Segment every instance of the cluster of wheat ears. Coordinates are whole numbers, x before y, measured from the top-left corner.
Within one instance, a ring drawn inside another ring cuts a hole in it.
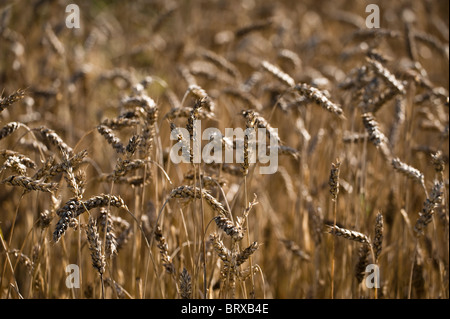
[[[449,87],[448,2],[437,0],[409,1],[376,1],[381,9],[381,28],[368,29],[365,23],[365,2],[340,1],[126,1],[106,5],[102,0],[80,4],[81,28],[67,29],[62,2],[8,1],[0,6],[0,298],[417,298],[449,298],[449,208],[448,191]],[[185,127],[192,134],[194,120],[202,120],[203,127],[228,128],[266,128],[268,140],[277,139],[278,168],[275,174],[261,175],[250,160],[249,138],[239,141],[222,137],[223,149],[236,149],[238,142],[243,143],[244,163],[197,163],[192,160],[192,137],[188,141],[178,130]],[[173,164],[168,153],[175,143],[183,143],[191,163]],[[367,271],[367,265],[376,265],[377,277]],[[172,131],[179,140],[169,139]]]

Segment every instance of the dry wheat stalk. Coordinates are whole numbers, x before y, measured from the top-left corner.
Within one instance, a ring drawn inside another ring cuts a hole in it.
[[[277,140],[278,144],[281,144],[281,141],[279,137],[278,133],[268,122],[268,121],[257,112],[253,110],[243,110],[242,114],[246,121],[246,128],[252,128],[255,130],[259,129],[257,128],[262,128],[266,129],[266,134],[269,139],[272,138]],[[245,136],[249,137],[247,135],[247,134]]]
[[[273,24],[273,20],[269,19],[266,20],[252,23],[252,24],[242,27],[236,30],[235,33],[236,38],[244,37],[245,36],[253,32],[263,30],[269,27]]]
[[[125,299],[126,296],[130,296],[128,292],[119,284],[110,278],[106,278],[108,279],[105,279],[105,285],[109,286],[110,288],[114,289],[116,294],[119,299]]]
[[[243,239],[244,235],[244,230],[242,226],[236,225],[233,224],[233,222],[223,215],[219,215],[214,218],[214,220],[218,227],[224,231],[225,233],[236,241],[239,241]]]
[[[421,185],[424,186],[424,175],[418,170],[411,166],[404,163],[398,158],[394,158],[393,160],[392,158],[392,165],[395,170],[408,177],[416,181]]]
[[[64,206],[56,211],[56,213],[60,218],[57,223],[54,230],[53,235],[53,240],[56,244],[64,234],[68,227],[71,220],[75,218],[77,208],[82,204],[77,199],[72,199],[66,202]]]
[[[190,275],[186,268],[183,268],[182,272],[181,272],[179,277],[180,287],[180,297],[183,299],[191,299],[192,297],[192,280]]]
[[[202,185],[205,189],[217,187],[217,185],[222,186],[226,185],[226,180],[222,178],[218,179],[217,179],[213,177],[202,174],[201,173],[200,177]],[[183,179],[192,183],[193,183],[195,179],[195,174],[191,171],[189,172],[183,176]]]
[[[311,200],[309,195],[308,206],[308,217],[309,215],[310,228],[312,229],[313,239],[316,246],[320,245],[322,241],[323,227],[323,217],[321,208],[319,207],[315,208]]]
[[[241,165],[241,170],[243,174],[243,175],[245,178],[248,174],[248,170],[250,165],[249,160],[250,155],[249,148],[249,137],[247,134],[244,136],[243,149],[243,158],[244,156],[243,162]]]
[[[65,173],[64,177],[69,187],[69,188],[72,192],[74,197],[81,200],[84,190],[83,186],[80,184],[84,183],[84,181],[79,179],[75,176],[73,167],[72,167],[70,162],[69,157],[66,153],[63,152],[63,159],[62,168]]]
[[[414,32],[412,28],[412,23],[409,21],[405,21],[404,24],[404,36],[406,44],[407,52],[411,61],[416,62],[418,61],[418,50],[414,35]]]
[[[187,67],[183,65],[179,65],[178,67],[178,71],[182,77],[188,85],[189,86],[197,85],[197,83],[194,76],[192,75],[190,71]]]
[[[365,235],[359,232],[351,230],[346,229],[335,225],[331,226],[326,224],[327,232],[335,236],[346,238],[346,239],[359,242],[368,244],[370,242],[369,238]]]
[[[384,64],[393,60],[392,57],[388,56],[387,56],[382,52],[378,50],[374,49],[369,49],[366,54],[369,59],[377,61],[380,63]]]
[[[440,182],[435,182],[430,195],[424,202],[422,212],[420,213],[415,225],[414,228],[415,235],[418,237],[422,236],[426,227],[432,220],[434,213],[435,208],[441,203],[441,199],[443,194],[443,184]]]
[[[172,190],[169,196],[169,199],[175,198],[180,199],[192,199],[196,198],[198,199],[203,198],[208,204],[211,208],[221,216],[228,216],[229,214],[221,203],[204,189],[200,193],[200,188],[191,186],[185,186],[180,186]]]
[[[187,123],[186,128],[188,131],[192,140],[198,140],[199,138],[197,135],[198,133],[194,131],[194,122],[198,120],[199,118],[199,111],[205,108],[205,107],[208,103],[206,99],[207,98],[202,97],[199,99],[197,99],[194,105],[191,110]]]
[[[13,254],[20,262],[23,265],[27,268],[27,270],[30,274],[33,272],[34,268],[34,262],[26,255],[19,250],[17,249],[13,249],[8,252],[8,253]]]
[[[282,83],[286,85],[287,87],[291,88],[295,86],[295,82],[293,78],[286,73],[284,72],[278,67],[274,65],[267,61],[262,61],[261,63],[261,67],[266,71],[272,75]]]
[[[173,264],[170,256],[168,252],[168,246],[166,242],[166,240],[162,233],[161,227],[158,225],[156,225],[154,234],[157,242],[157,247],[159,248],[163,265],[167,273],[172,274],[176,273],[175,272],[175,268]]]
[[[221,169],[221,171],[232,176],[242,177],[242,174],[241,165],[226,164],[218,164],[214,163],[209,165],[212,166],[210,167],[217,169]]]
[[[250,92],[256,85],[256,84],[260,82],[262,78],[262,76],[261,72],[257,71],[254,71],[250,76],[240,87],[240,91],[241,90],[244,92]]]
[[[0,130],[0,140],[8,136],[21,127],[26,127],[23,123],[17,122],[11,122],[6,125]]]
[[[434,167],[436,173],[440,174],[444,172],[445,168],[445,163],[444,156],[440,150],[439,150],[432,154],[431,155],[432,159],[432,163]]]
[[[256,242],[253,242],[252,244],[243,250],[237,255],[236,260],[236,267],[238,267],[243,264],[246,260],[248,260],[253,253],[258,249],[260,245]]]
[[[414,31],[414,38],[423,43],[433,48],[437,51],[444,57],[448,60],[449,60],[449,47],[448,43],[446,44],[442,43],[439,39],[431,34],[423,32],[418,31]]]
[[[362,116],[363,123],[366,130],[369,136],[370,141],[377,147],[387,143],[387,137],[380,131],[378,122],[375,119],[372,113],[364,113]]]
[[[364,133],[345,132],[343,137],[342,140],[345,143],[358,143],[363,142],[368,138],[368,134]]]
[[[0,157],[7,159],[10,157],[15,157],[19,163],[20,163],[26,166],[26,167],[35,169],[36,167],[36,163],[26,156],[17,152],[9,150],[0,150]]]
[[[27,167],[21,162],[19,157],[15,156],[9,156],[4,163],[0,168],[0,173],[7,168],[9,168],[19,175],[26,175],[26,173]]]
[[[375,60],[371,59],[368,59],[368,62],[371,67],[375,73],[383,79],[391,89],[395,90],[397,93],[402,95],[406,94],[406,91],[404,85],[386,68],[379,62]]]
[[[103,206],[100,210],[100,224],[99,231],[102,231],[104,233],[105,243],[105,257],[110,258],[117,254],[117,243],[114,226],[111,216],[110,212]]]
[[[295,85],[294,89],[300,93],[300,94],[305,96],[328,111],[340,117],[344,116],[342,108],[338,105],[329,100],[327,96],[320,90],[309,85],[304,83]]]
[[[45,162],[44,166],[35,174],[34,178],[36,179],[49,178],[64,172],[67,167],[71,167],[74,170],[78,169],[83,162],[88,153],[84,150],[65,160],[63,163],[56,164],[54,161],[54,158],[48,158],[51,160]]]
[[[118,253],[126,244],[127,244],[133,233],[133,228],[128,223],[128,226],[123,229],[117,237],[117,242],[116,240],[117,245],[116,248]],[[116,224],[117,220],[118,219],[113,219]]]
[[[370,245],[366,243],[359,247],[358,254],[358,261],[356,265],[355,266],[355,276],[359,284],[362,282],[366,273],[366,268],[368,264],[368,260],[370,252]]]
[[[76,211],[75,217],[76,217],[85,212],[98,207],[111,207],[122,208],[128,211],[128,207],[125,204],[122,198],[119,196],[107,194],[102,194],[100,195],[94,196],[87,200],[83,201]]]
[[[382,251],[383,236],[384,226],[383,216],[380,211],[376,216],[375,227],[375,234],[374,239],[372,244],[375,256],[375,262],[377,262],[380,255]]]
[[[365,40],[369,39],[390,38],[394,38],[392,39],[398,38],[401,36],[401,32],[397,30],[394,30],[382,28],[375,28],[371,29],[363,28],[363,29],[355,31],[350,37],[354,40],[364,41]]]
[[[51,193],[57,190],[59,184],[55,183],[45,183],[31,179],[30,177],[22,176],[14,176],[14,175],[5,179],[0,183],[5,184],[7,184],[13,186],[18,186],[23,188],[27,190],[35,190],[45,192],[49,192]]]
[[[53,168],[54,167],[59,166],[59,168],[54,170],[58,171],[58,173],[62,172],[62,167],[58,164],[56,164],[56,160],[54,155],[49,155],[51,156],[47,157],[41,168],[39,168],[33,176],[32,178],[36,180],[38,180],[47,181],[51,175],[50,176],[50,172]]]
[[[223,93],[235,98],[246,104],[249,108],[254,109],[259,111],[263,109],[261,102],[257,99],[250,93],[248,91],[240,90],[236,88],[229,87],[222,90]]]
[[[43,229],[48,228],[50,225],[53,218],[52,214],[51,213],[49,210],[43,210],[39,215],[39,226]]]
[[[121,198],[118,196],[106,194],[101,194],[103,195],[94,196],[87,200],[83,201],[78,200],[73,198],[68,201],[62,208],[58,209],[57,214],[60,218],[55,228],[53,235],[53,239],[55,243],[58,242],[69,226],[69,223],[74,219],[83,213],[92,209],[99,207],[114,207],[128,209]]]
[[[118,130],[127,127],[131,127],[136,126],[140,124],[140,122],[138,119],[134,118],[118,117],[119,118],[108,119],[102,120],[101,125],[105,126],[113,130]]]
[[[412,286],[413,286],[418,298],[422,298],[426,292],[425,284],[424,271],[424,261],[421,253],[419,252],[418,252],[415,258],[413,267],[412,276]]]
[[[127,160],[123,160],[119,158],[117,162],[116,166],[112,174],[110,174],[114,177],[118,177],[126,175],[129,172],[145,167],[145,165],[150,161],[139,159]]]
[[[63,44],[59,39],[53,30],[50,24],[48,22],[45,26],[44,30],[46,38],[54,51],[57,53],[62,57],[64,57],[65,53],[65,49]]]
[[[218,68],[223,69],[227,73],[233,77],[237,82],[240,82],[241,76],[239,70],[231,63],[228,60],[221,56],[211,51],[204,49],[200,51],[200,54],[203,58],[217,66]]]
[[[125,108],[133,108],[138,107],[142,108],[145,112],[149,112],[150,113],[156,110],[156,104],[154,100],[148,96],[144,94],[133,96],[128,96],[124,98],[119,102],[121,102],[121,106]]]
[[[332,163],[332,168],[331,168],[329,180],[330,192],[332,196],[332,200],[336,202],[339,191],[339,181],[340,167],[341,163],[339,159],[336,159],[336,163]]]
[[[403,124],[405,121],[405,116],[406,100],[402,97],[397,97],[395,101],[395,120],[391,128],[389,135],[389,140],[391,145],[395,145],[399,136],[400,128]]]
[[[106,263],[104,254],[102,253],[100,236],[97,230],[96,220],[90,216],[89,218],[88,224],[86,228],[86,232],[88,243],[89,248],[91,252],[92,265],[99,273],[102,276],[105,270]]]
[[[146,108],[145,111],[145,121],[144,119],[145,124],[140,134],[141,138],[140,144],[139,146],[141,151],[145,154],[150,154],[152,150],[153,146],[154,137],[156,136],[156,124],[158,116],[158,108],[154,107],[150,108]]]
[[[128,144],[126,145],[125,149],[127,153],[127,156],[131,157],[132,156],[133,156],[137,149],[140,144],[141,144],[142,140],[141,136],[136,134],[134,134],[129,140]]]
[[[42,126],[37,129],[42,135],[45,139],[46,140],[59,149],[61,153],[65,153],[69,155],[71,158],[74,154],[72,148],[67,145],[55,131],[44,126]]]
[[[21,89],[18,89],[18,90],[8,96],[3,98],[3,97],[0,96],[0,113],[4,110],[9,106],[19,101],[25,97],[25,90]]]
[[[220,239],[218,235],[214,233],[210,235],[210,239],[213,245],[213,247],[216,252],[222,261],[226,264],[230,265],[231,263],[231,251],[228,250]]]
[[[278,58],[285,60],[290,62],[293,67],[296,68],[301,67],[302,63],[302,61],[298,55],[297,53],[288,49],[282,49],[277,53]]]
[[[381,92],[377,93],[377,95],[375,99],[371,100],[371,110],[373,114],[374,114],[380,110],[382,106],[383,106],[388,102],[398,95],[398,91],[391,89],[393,88],[387,88],[387,89]]]
[[[158,18],[152,23],[151,30],[156,34],[161,28],[168,19],[179,9],[177,5],[172,3],[170,3],[164,9],[158,16]]]
[[[231,290],[232,295],[234,295],[235,284],[236,270],[235,263],[233,260],[232,251],[228,250],[220,239],[218,235],[214,233],[210,235],[210,239],[212,243],[213,247],[215,251],[223,262],[223,266],[221,268],[220,274],[222,283],[225,287],[227,289]]]
[[[190,163],[193,163],[194,158],[193,157],[193,152],[191,146],[190,140],[186,138],[185,137],[180,129],[174,123],[170,123],[171,130],[171,134],[173,134],[176,136],[178,143],[181,143],[181,149],[182,155],[185,160],[189,159]]]
[[[189,85],[189,86],[184,96],[188,96],[190,93],[197,101],[201,99],[201,107],[206,111],[210,113],[214,111],[215,107],[215,104],[205,90],[201,87],[199,85],[193,84],[194,85]]]
[[[308,261],[310,260],[310,256],[299,247],[294,241],[285,239],[282,241],[286,248],[293,254],[301,259],[301,260]]]
[[[277,145],[275,148],[278,155],[287,155],[291,156],[296,160],[298,160],[300,157],[300,151],[289,146],[283,145]],[[269,146],[268,149],[274,149],[274,147],[273,146]]]
[[[164,115],[163,119],[167,119],[167,120],[171,121],[177,118],[188,118],[191,114],[192,108],[186,107],[178,107],[176,108],[172,108],[169,112]],[[213,114],[205,110],[201,109],[198,110],[197,118],[201,120],[204,119],[209,119],[213,118]]]
[[[116,151],[117,153],[124,154],[125,152],[125,147],[118,137],[113,133],[111,129],[104,125],[100,125],[96,127],[98,131],[107,141]]]

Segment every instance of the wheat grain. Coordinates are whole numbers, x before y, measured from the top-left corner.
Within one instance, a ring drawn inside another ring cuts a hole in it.
[[[332,168],[331,168],[329,180],[330,192],[332,196],[332,200],[336,202],[339,191],[339,181],[340,167],[341,163],[339,159],[336,159],[336,163],[332,163]]]
[[[97,228],[96,222],[94,218],[90,217],[88,224],[86,228],[86,232],[88,243],[89,248],[91,252],[92,265],[102,276],[105,271],[106,264],[104,255],[102,252],[101,246],[101,242]]]
[[[377,261],[382,251],[383,236],[384,228],[383,215],[379,212],[376,217],[375,228],[375,234],[374,239],[372,244],[375,256],[375,262]]]
[[[42,126],[37,129],[42,134],[43,138],[58,148],[61,153],[63,153],[68,154],[71,158],[74,154],[72,148],[67,145],[57,133],[53,130],[44,126]]]
[[[418,170],[411,166],[404,163],[398,158],[394,158],[393,160],[392,158],[392,165],[395,170],[408,177],[418,182],[419,184],[424,185],[424,175]]]
[[[236,241],[239,241],[243,239],[244,235],[244,230],[238,225],[234,225],[233,222],[226,217],[222,215],[221,215],[214,217],[214,220],[218,227],[224,231],[225,233]]]
[[[165,238],[162,234],[161,226],[157,225],[156,225],[154,234],[157,242],[157,246],[160,250],[161,257],[163,265],[167,273],[171,274],[175,274],[175,269],[170,256],[168,252],[168,246]]]
[[[422,211],[419,216],[414,227],[414,231],[417,237],[424,235],[424,230],[428,224],[432,221],[432,216],[433,218],[435,208],[440,204],[443,193],[442,188],[443,188],[443,184],[439,182],[436,182],[433,187],[430,196],[424,202]]]
[[[21,127],[25,127],[23,123],[15,122],[11,122],[6,125],[0,130],[0,140],[10,135],[19,128]]]
[[[222,204],[204,189],[200,193],[200,188],[191,186],[179,186],[171,191],[170,196],[169,194],[169,199],[173,198],[182,199],[198,199],[203,198],[208,204],[211,208],[221,216],[228,216],[228,213]]]
[[[282,83],[288,87],[291,88],[295,86],[295,82],[293,78],[276,66],[267,61],[262,61],[261,63],[261,67],[266,71],[272,75]]]
[[[340,117],[344,116],[342,108],[338,105],[330,101],[324,93],[318,89],[304,83],[295,85],[294,89],[301,94],[306,96],[307,98],[312,100],[326,110]]]
[[[260,245],[256,242],[253,242],[252,244],[243,250],[237,255],[236,260],[236,266],[238,267],[243,264],[246,260],[248,260],[253,253],[258,249]]]
[[[342,237],[352,241],[356,241],[362,243],[366,243],[366,244],[370,243],[370,242],[369,238],[365,235],[359,232],[342,228],[336,225],[331,226],[327,225],[327,232],[333,235],[338,237]]]
[[[387,138],[381,131],[378,123],[375,119],[372,113],[364,113],[362,116],[363,123],[366,130],[369,136],[370,141],[377,147],[379,147],[383,144],[387,144]]]
[[[25,96],[25,90],[21,89],[18,89],[13,93],[8,96],[3,98],[0,95],[0,113],[8,107],[18,101],[22,100]]]
[[[104,233],[105,243],[105,257],[110,258],[117,254],[117,243],[115,231],[113,221],[110,212],[103,206],[100,210],[100,224],[99,231],[102,231]]]
[[[183,270],[180,274],[179,278],[180,286],[180,297],[183,299],[191,299],[192,297],[192,280],[186,268],[183,268]]]
[[[7,184],[13,186],[18,186],[23,188],[27,190],[33,190],[45,192],[49,192],[51,193],[56,191],[58,187],[58,183],[45,183],[31,179],[31,178],[24,176],[17,176],[13,175],[0,182],[3,184]]]
[[[370,252],[370,245],[368,244],[364,244],[359,247],[358,254],[358,261],[356,265],[355,266],[355,276],[359,285],[362,281],[366,273],[366,268],[368,264],[368,259]]]
[[[112,132],[112,130],[107,127],[103,125],[96,126],[98,131],[107,141],[116,151],[116,152],[120,154],[124,154],[125,152],[125,147],[118,137]]]
[[[294,241],[285,239],[282,241],[286,248],[293,254],[301,259],[301,260],[308,261],[310,260],[310,256],[299,247]]]
[[[406,91],[404,85],[387,69],[379,62],[375,60],[371,59],[368,59],[368,62],[371,67],[377,75],[381,77],[387,84],[391,89],[395,90],[398,94],[405,95]]]

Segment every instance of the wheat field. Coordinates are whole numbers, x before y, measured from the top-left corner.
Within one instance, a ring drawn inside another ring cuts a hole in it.
[[[367,1],[290,0],[92,1],[79,2],[80,28],[66,27],[68,1],[16,1],[0,1],[0,299],[191,299],[449,299],[449,1],[440,0],[371,1],[380,8],[380,28],[367,28]],[[180,134],[181,128],[192,132],[195,120],[201,120],[202,128],[265,128],[268,140],[277,139],[278,168],[274,174],[260,174],[263,163],[249,161],[249,142],[222,138],[223,149],[243,145],[243,163],[196,163],[188,146],[189,162],[175,163],[169,153],[174,145],[189,145],[191,141]]]

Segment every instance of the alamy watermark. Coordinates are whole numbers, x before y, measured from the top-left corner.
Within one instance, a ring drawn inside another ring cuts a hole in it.
[[[80,28],[80,9],[78,5],[73,3],[66,6],[65,11],[67,14],[65,22],[67,28]],[[378,5],[374,4],[367,4],[365,11],[367,13],[371,13],[366,17],[365,24],[366,22],[366,27],[370,29],[375,28],[380,28],[380,9]]]
[[[80,28],[80,10],[78,5],[74,4],[70,4],[66,6],[65,12],[69,14],[66,17],[65,23],[67,28],[71,29],[72,28]]]
[[[68,275],[66,277],[65,283],[67,288],[71,289],[74,288],[80,288],[80,273],[79,266],[75,264],[70,264],[66,266],[65,271]]]
[[[378,290],[381,286],[380,285],[380,275],[379,266],[375,264],[370,264],[366,266],[365,272],[368,273],[365,282],[366,287],[370,289],[377,288]]]
[[[375,28],[380,28],[380,10],[378,5],[374,4],[370,4],[366,6],[366,13],[370,13],[366,18],[366,27],[370,29]]]

